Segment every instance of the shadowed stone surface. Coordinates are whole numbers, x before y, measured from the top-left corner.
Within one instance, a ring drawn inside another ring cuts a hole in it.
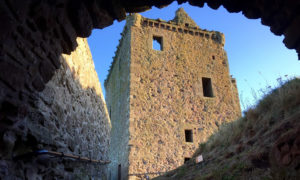
[[[2,141],[5,146],[1,148],[2,161],[4,172],[1,172],[0,176],[10,179],[14,179],[18,177],[22,179],[42,179],[54,177],[66,179],[86,178],[90,177],[106,179],[106,165],[94,164],[84,162],[64,161],[60,158],[39,158],[31,157],[13,162],[10,157],[20,155],[36,150],[43,149],[72,154],[99,160],[108,160],[108,156],[109,138],[111,126],[98,77],[94,67],[92,57],[86,39],[77,38],[78,47],[69,55],[62,55],[60,58],[61,67],[55,72],[53,77],[45,86],[42,92],[31,94],[34,99],[31,105],[26,107],[28,116],[22,121],[15,122],[15,128],[5,132],[3,135]],[[46,75],[51,65],[47,64],[40,66],[42,74]]]

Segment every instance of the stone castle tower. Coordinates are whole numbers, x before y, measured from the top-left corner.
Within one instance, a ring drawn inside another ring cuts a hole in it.
[[[235,79],[230,77],[227,57],[224,48],[224,36],[221,32],[201,30],[197,25],[186,13],[181,7],[177,11],[174,19],[167,22],[160,19],[154,20],[145,18],[138,14],[127,17],[127,21],[108,76],[105,83],[106,93],[106,101],[112,124],[110,153],[111,165],[110,179],[136,179],[147,176],[153,177],[159,175],[159,173],[171,170],[181,165],[191,157],[200,144],[206,140],[222,123],[234,120],[241,115],[239,100]]]

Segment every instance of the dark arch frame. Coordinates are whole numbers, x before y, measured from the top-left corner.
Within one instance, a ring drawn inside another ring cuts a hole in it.
[[[114,0],[109,1],[101,0],[28,0],[24,1],[16,0],[2,0],[0,3],[0,20],[1,24],[0,33],[0,129],[1,137],[6,131],[13,130],[17,132],[22,136],[26,130],[21,127],[16,126],[17,122],[23,121],[27,114],[28,107],[34,106],[35,97],[35,93],[42,91],[49,80],[53,77],[55,70],[60,67],[59,56],[63,53],[70,54],[76,47],[76,37],[89,37],[93,28],[104,28],[112,24],[114,20],[120,21],[126,18],[126,13],[142,12],[154,6],[162,8],[173,2],[173,0],[126,0],[128,1]],[[296,50],[300,60],[300,15],[299,11],[300,7],[300,0],[249,0],[245,1],[237,0],[176,0],[180,4],[186,2],[194,6],[203,7],[205,2],[213,9],[217,9],[222,5],[230,12],[242,12],[247,18],[252,19],[261,18],[262,24],[270,27],[270,31],[276,35],[284,35],[283,42],[287,48]]]

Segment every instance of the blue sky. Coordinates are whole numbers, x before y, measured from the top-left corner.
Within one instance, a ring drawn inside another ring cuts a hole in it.
[[[237,80],[238,89],[239,91],[242,110],[254,104],[256,100],[262,96],[261,89],[265,90],[267,86],[277,86],[277,80],[280,76],[285,79],[286,77],[299,76],[300,62],[297,58],[297,53],[293,50],[287,49],[282,42],[284,36],[276,36],[270,32],[269,27],[262,25],[260,19],[252,20],[246,18],[240,13],[228,13],[222,6],[217,10],[210,9],[207,5],[203,8],[194,7],[187,4],[178,5],[176,1],[167,7],[162,9],[152,8],[151,10],[141,13],[144,17],[156,19],[159,18],[166,20],[174,19],[175,11],[182,6],[192,19],[203,29],[219,31],[225,34],[225,49],[227,53],[229,62],[230,72]],[[102,86],[104,92],[104,81],[106,77],[120,38],[121,34],[126,21],[119,22],[115,21],[113,25],[101,30],[93,30],[92,35],[87,39],[91,50],[95,65],[96,70]]]

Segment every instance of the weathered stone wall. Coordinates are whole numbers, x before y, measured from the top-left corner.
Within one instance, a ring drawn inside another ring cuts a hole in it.
[[[62,66],[55,73],[52,79],[46,84],[45,88],[42,92],[35,94],[35,100],[32,108],[28,111],[29,115],[25,120],[24,128],[28,134],[24,144],[21,137],[16,135],[13,131],[6,133],[6,139],[13,147],[12,154],[9,155],[17,156],[32,151],[44,149],[82,156],[98,160],[108,160],[109,135],[111,126],[101,88],[88,45],[86,39],[77,38],[78,48],[69,55],[62,55],[60,59]],[[107,165],[94,164],[85,162],[63,161],[59,158],[47,158],[42,160],[39,158],[31,157],[27,160],[22,159],[17,161],[17,165],[8,160],[2,161],[3,169],[1,176],[10,179],[18,177],[22,179],[26,179],[58,177],[66,179],[72,179],[77,178],[81,179],[90,177],[105,178],[106,176]]]
[[[210,135],[223,123],[234,120],[241,115],[236,85],[231,82],[226,54],[223,48],[224,36],[217,32],[211,32],[203,31],[198,29],[185,27],[185,22],[178,26],[173,23],[166,23],[136,18],[141,20],[131,27],[131,63],[130,74],[131,78],[130,89],[130,128],[129,128],[131,148],[129,158],[129,174],[136,174],[164,172],[176,168],[184,163],[184,158],[190,158],[201,142],[205,142]],[[202,77],[211,78],[213,93],[213,97],[203,97]],[[152,49],[152,44],[153,36],[157,36],[162,37],[162,42],[163,50],[159,51]],[[185,130],[192,130],[193,134],[193,142],[185,142]],[[174,26],[177,30],[172,30]]]
[[[111,118],[112,119],[111,142],[109,150],[109,155],[111,162],[109,166],[109,175],[111,180],[118,179],[118,174],[121,174],[122,179],[127,179],[128,169],[128,161],[129,149],[130,147],[128,143],[129,139],[129,107],[130,75],[130,53],[131,38],[130,27],[127,23],[122,33],[122,37],[119,45],[108,77],[105,82],[107,107]]]
[[[240,112],[238,113],[241,114],[241,107],[239,101],[240,103],[239,95],[237,87],[236,79],[235,78],[231,78],[231,83],[233,95],[233,102],[237,102],[232,105],[234,105],[234,109],[238,111],[236,112]]]
[[[132,178],[145,175],[135,175],[139,174],[164,172],[182,165],[185,158],[190,158],[200,143],[205,141],[221,124],[238,118],[241,114],[237,89],[235,79],[230,77],[226,53],[223,48],[225,40],[221,33],[204,31],[200,29],[193,23],[187,27],[186,23],[193,22],[183,10],[179,10],[174,20],[170,22],[157,21],[144,18],[137,14],[128,17],[121,41],[105,84],[107,94],[106,98],[112,121],[111,158],[113,162],[111,168],[111,179],[117,179],[118,165],[121,164],[122,170],[122,179],[126,178],[127,173]],[[202,77],[211,78],[214,97],[203,97]],[[152,44],[153,36],[162,37],[162,51],[152,50]],[[193,143],[185,142],[185,129],[193,130]]]

